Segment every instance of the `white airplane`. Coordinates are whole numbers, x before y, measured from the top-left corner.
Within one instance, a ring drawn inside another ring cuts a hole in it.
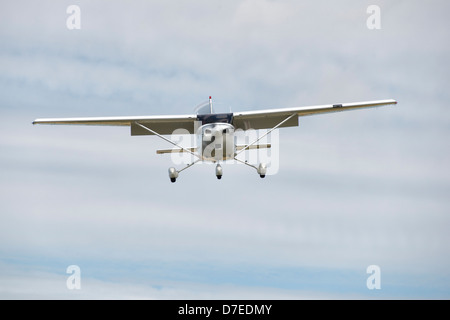
[[[36,119],[32,124],[72,125],[130,126],[132,135],[155,135],[177,147],[176,149],[157,150],[157,154],[186,152],[195,156],[196,160],[179,170],[169,167],[169,177],[171,182],[175,182],[180,172],[201,161],[210,161],[217,164],[216,169],[216,177],[220,180],[224,172],[219,162],[232,159],[256,169],[261,178],[265,177],[267,170],[266,164],[262,163],[258,165],[250,164],[237,158],[239,154],[246,150],[264,148],[270,148],[271,144],[256,144],[263,138],[277,128],[298,126],[300,116],[304,116],[383,106],[396,104],[395,99],[384,100],[300,107],[227,113],[214,113],[211,96],[209,101],[197,108],[196,114],[184,115],[131,116],[121,117],[56,118]],[[163,135],[173,134],[177,129],[183,129],[182,133],[197,134],[198,147],[185,148]],[[237,129],[247,130],[252,129],[269,129],[266,133],[247,145],[237,145],[235,133]]]

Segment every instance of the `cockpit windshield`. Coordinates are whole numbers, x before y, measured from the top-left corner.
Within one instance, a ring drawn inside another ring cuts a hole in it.
[[[211,113],[209,101],[206,101],[196,106],[194,110],[196,114],[209,114]]]
[[[198,114],[197,117],[197,121],[201,121],[202,125],[214,123],[225,123],[232,124],[233,120],[233,114],[231,113],[225,113],[221,114]]]

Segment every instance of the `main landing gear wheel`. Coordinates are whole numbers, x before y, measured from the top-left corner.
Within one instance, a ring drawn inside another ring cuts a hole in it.
[[[171,167],[171,169],[170,167],[168,171],[169,173],[169,177],[172,183],[176,182],[176,178],[178,177],[178,172],[175,168]]]
[[[217,179],[221,179],[223,174],[223,171],[221,166],[219,165],[221,164],[217,164],[216,168],[215,170]]]
[[[264,163],[260,163],[259,167],[258,167],[257,171],[261,178],[265,178],[266,173],[267,169],[266,165]]]

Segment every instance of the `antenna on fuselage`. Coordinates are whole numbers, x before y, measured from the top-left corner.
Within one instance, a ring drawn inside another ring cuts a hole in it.
[[[194,110],[196,114],[211,114],[215,113],[213,111],[212,98],[213,97],[209,96],[209,100],[203,102],[197,106]]]
[[[210,109],[210,113],[213,114],[212,98],[210,95],[209,98],[209,103]]]

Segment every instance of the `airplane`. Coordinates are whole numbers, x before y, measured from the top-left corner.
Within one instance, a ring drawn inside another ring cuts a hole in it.
[[[181,172],[201,161],[206,161],[217,163],[215,171],[217,179],[222,179],[223,171],[220,161],[235,160],[255,169],[262,179],[267,174],[267,166],[264,162],[255,165],[236,158],[239,154],[247,150],[263,148],[271,148],[271,144],[256,144],[263,138],[276,129],[284,127],[294,127],[299,125],[299,117],[310,115],[321,114],[384,106],[397,104],[397,101],[392,99],[371,101],[310,106],[224,113],[214,113],[211,95],[208,101],[197,108],[196,114],[111,117],[56,118],[35,119],[32,124],[67,125],[130,126],[131,136],[146,135],[155,135],[177,147],[173,149],[157,150],[157,154],[174,153],[189,153],[194,156],[196,160],[179,170],[172,167],[168,169],[170,181],[175,182]],[[237,145],[235,133],[239,129],[243,130],[254,129],[270,129],[262,135],[247,145]],[[186,148],[164,136],[179,132],[197,135],[197,147]]]

